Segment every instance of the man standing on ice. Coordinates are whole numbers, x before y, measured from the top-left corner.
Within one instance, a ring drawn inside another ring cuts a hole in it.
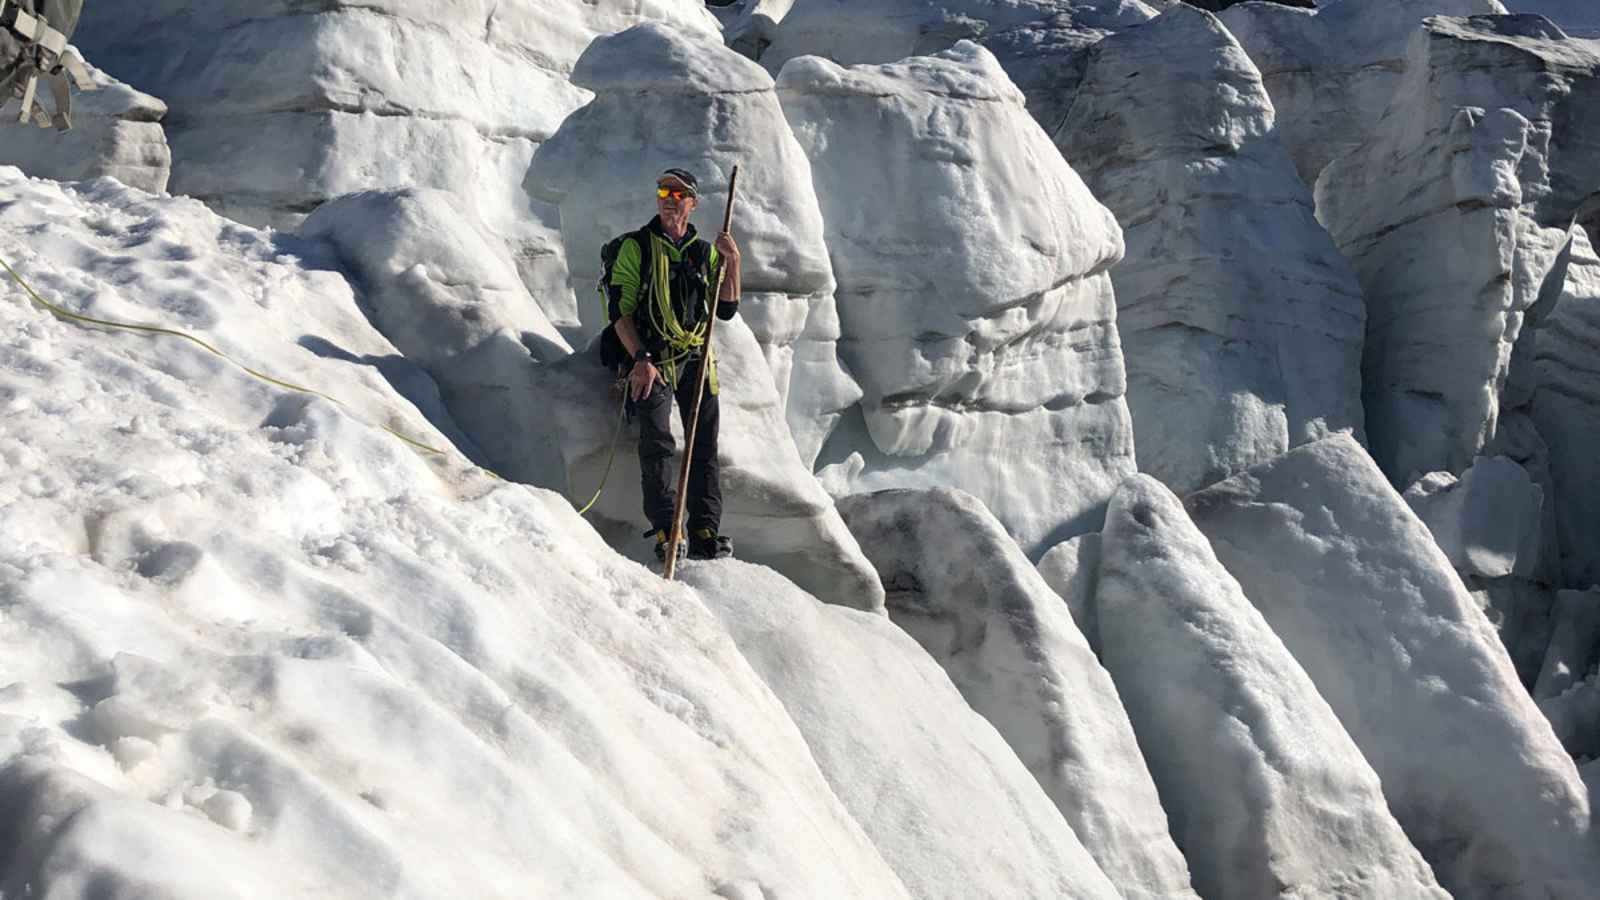
[[[688,551],[690,558],[707,559],[732,555],[732,541],[719,533],[722,506],[718,456],[719,390],[714,354],[704,345],[710,316],[710,295],[717,293],[716,315],[726,321],[736,314],[741,293],[740,252],[730,232],[719,233],[713,246],[700,238],[689,219],[698,203],[697,177],[683,168],[668,168],[655,179],[657,215],[640,230],[621,237],[606,292],[613,331],[632,364],[627,377],[627,401],[640,421],[639,457],[644,511],[656,540],[655,555],[664,561],[673,524],[674,498],[669,472],[674,445],[669,421],[674,398],[687,435],[702,366],[710,366],[700,407],[688,479],[687,516]]]

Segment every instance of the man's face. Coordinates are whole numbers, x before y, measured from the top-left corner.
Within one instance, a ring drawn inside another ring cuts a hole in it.
[[[664,222],[673,222],[686,221],[697,204],[696,198],[691,194],[683,183],[674,177],[668,176],[657,181],[657,194],[658,212]],[[660,196],[663,189],[667,191],[666,196]]]

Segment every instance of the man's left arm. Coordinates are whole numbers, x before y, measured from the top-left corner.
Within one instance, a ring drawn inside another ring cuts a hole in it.
[[[718,303],[717,314],[720,319],[729,320],[737,313],[739,301],[742,295],[741,266],[741,258],[739,248],[730,232],[721,232],[714,243],[712,264],[715,269],[719,263],[723,266]]]

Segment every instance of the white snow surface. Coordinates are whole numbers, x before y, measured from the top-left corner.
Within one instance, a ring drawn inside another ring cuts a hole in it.
[[[1355,274],[1313,214],[1311,193],[1297,174],[1275,130],[1273,106],[1251,61],[1213,14],[1182,4],[1146,24],[1106,38],[1092,48],[1082,83],[1055,143],[1123,226],[1128,255],[1112,270],[1139,468],[1183,494],[1340,429],[1362,433],[1360,365],[1365,312]]]
[[[1402,497],[1425,524],[1458,573],[1489,578],[1531,574],[1539,541],[1543,491],[1515,461],[1503,456],[1478,457],[1459,479],[1447,472],[1431,473],[1408,488]]]
[[[1168,833],[1167,821],[1114,685],[1074,623],[1068,609],[990,513],[969,493],[948,489],[926,491],[892,490],[841,498],[839,510],[885,583],[889,616],[943,666],[970,706],[995,726],[1046,791],[1105,872],[1125,898],[1194,898],[1187,866]]]
[[[782,106],[811,162],[838,289],[841,355],[865,391],[858,416],[843,421],[818,460],[831,467],[830,488],[852,493],[889,488],[957,487],[981,499],[1032,557],[1063,538],[1094,530],[1113,486],[1133,470],[1133,450],[1109,269],[1123,254],[1121,231],[1023,108],[1022,98],[988,51],[968,41],[942,53],[879,66],[843,67],[814,56],[792,60],[777,79]]]
[[[861,390],[838,360],[839,323],[821,213],[806,159],[785,120],[768,73],[720,43],[657,24],[645,24],[593,42],[573,70],[574,83],[594,92],[593,100],[569,117],[533,158],[524,186],[532,198],[559,206],[562,238],[583,325],[578,343],[603,328],[606,314],[594,288],[601,269],[600,250],[605,241],[642,227],[655,214],[654,178],[668,166],[687,167],[701,183],[696,226],[709,241],[720,228],[726,207],[728,178],[734,165],[741,167],[732,229],[740,244],[744,295],[741,312],[763,347],[801,458],[809,466],[843,412],[861,397]]]
[[[1008,900],[1019,897],[1112,898],[1122,897],[999,733],[967,705],[944,672],[913,640],[886,618],[817,602],[771,572],[736,560],[687,567],[684,580],[696,589],[798,726],[838,799],[852,813],[913,896],[922,900]],[[819,869],[832,865],[828,857],[815,857]]]
[[[1591,823],[1589,799],[1574,765],[1520,683],[1493,631],[1423,524],[1392,489],[1366,452],[1348,436],[1340,435],[1304,446],[1187,498],[1185,505],[1222,563],[1311,678],[1379,776],[1392,811],[1456,900],[1495,897],[1585,897],[1600,876],[1600,854]],[[1106,641],[1106,609],[1100,604],[1102,641]]]
[[[1250,56],[1260,72],[1277,113],[1277,128],[1306,184],[1312,184],[1327,163],[1371,139],[1408,66],[1407,44],[1425,17],[1501,14],[1507,11],[1499,0],[1325,0],[1312,10],[1269,2],[1241,2],[1217,14]]]
[[[1097,593],[1102,658],[1116,680],[1201,896],[1223,898],[1321,897],[1362,898],[1448,898],[1388,810],[1378,778],[1307,675],[1221,564],[1171,491],[1150,476],[1138,475],[1125,482],[1113,497],[1107,515]]]
[[[174,162],[171,191],[203,199],[215,210],[249,224],[293,228],[321,202],[350,192],[425,187],[455,192],[503,237],[536,299],[560,327],[576,326],[577,312],[553,233],[557,213],[518,190],[534,151],[589,95],[569,80],[573,65],[592,38],[645,21],[666,21],[686,31],[715,36],[719,25],[699,0],[474,0],[445,4],[414,0],[337,0],[309,5],[291,0],[219,0],[198,5],[169,0],[128,7],[117,3],[88,2],[77,33],[91,59],[134,86],[158,95],[171,106],[167,134]]]
[[[171,156],[160,121],[168,111],[164,102],[127,85],[86,63],[94,91],[72,91],[72,129],[65,133],[15,123],[15,106],[0,121],[0,165],[15,165],[31,176],[63,181],[86,180],[103,176],[113,177],[127,185],[155,193],[165,191],[170,176]]]
[[[0,292],[0,460],[0,795],[10,849],[0,887],[8,896],[321,897],[823,896],[905,898],[905,888],[824,780],[804,737],[695,592],[616,556],[557,494],[491,479],[451,457],[430,462],[377,424],[444,446],[445,440],[366,358],[392,356],[339,274],[308,267],[271,236],[218,218],[195,201],[153,198],[105,179],[65,188],[0,167],[0,254],[43,294],[87,314],[183,328],[264,373],[336,393],[343,406],[253,379],[237,366],[177,338],[91,329],[52,318],[10,284]],[[919,746],[917,695],[878,694],[906,717],[905,746]],[[935,785],[945,776],[899,759],[904,777]],[[1014,758],[1017,788],[1055,812]],[[1035,858],[1010,863],[1041,878],[1060,862]],[[345,351],[318,353],[312,336]]]
[[[1327,167],[1317,181],[1317,212],[1357,270],[1369,306],[1364,371],[1367,430],[1374,456],[1396,484],[1407,484],[1430,471],[1461,472],[1496,435],[1504,406],[1499,388],[1506,383],[1526,312],[1536,303],[1547,279],[1565,274],[1558,262],[1581,204],[1600,184],[1600,147],[1592,136],[1600,126],[1600,42],[1564,39],[1538,16],[1486,16],[1467,19],[1431,18],[1412,40],[1404,80],[1372,141]]]

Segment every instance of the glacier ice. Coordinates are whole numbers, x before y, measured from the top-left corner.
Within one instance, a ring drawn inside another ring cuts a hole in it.
[[[1397,485],[1435,470],[1461,472],[1496,436],[1502,405],[1498,390],[1506,383],[1523,320],[1556,266],[1579,206],[1600,183],[1595,173],[1600,151],[1584,136],[1600,124],[1600,47],[1566,39],[1538,16],[1481,16],[1468,19],[1430,18],[1411,40],[1405,77],[1371,141],[1325,168],[1316,188],[1318,214],[1359,273],[1368,308],[1363,380],[1368,434],[1374,457]]]
[[[1184,504],[1230,574],[1310,677],[1381,779],[1389,807],[1445,886],[1458,900],[1495,896],[1502,885],[1517,884],[1520,896],[1577,896],[1600,875],[1588,798],[1574,766],[1524,689],[1489,624],[1432,538],[1360,445],[1344,434],[1300,447],[1187,498]],[[1106,608],[1099,608],[1104,641]]]
[[[1313,215],[1310,192],[1299,179],[1275,131],[1273,107],[1252,62],[1212,14],[1181,5],[1144,25],[1108,37],[1091,48],[1083,81],[1055,141],[1098,198],[1115,213],[1125,232],[1126,256],[1112,271],[1139,470],[1154,475],[1181,495],[1287,450],[1342,429],[1362,434],[1360,363],[1365,312],[1356,275]]]
[[[778,76],[778,90],[785,114],[810,159],[835,275],[841,330],[839,353],[864,390],[857,417],[841,422],[818,462],[836,467],[848,493],[888,488],[958,487],[980,497],[1032,557],[1065,537],[1096,529],[1106,496],[1134,466],[1109,269],[1123,254],[1121,230],[1024,110],[1021,96],[986,49],[964,41],[942,54],[878,66],[843,67],[815,56],[792,60]]]
[[[1188,857],[1197,889],[1206,897],[1280,897],[1445,898],[1428,867],[1389,812],[1381,782],[1304,669],[1221,564],[1171,491],[1150,476],[1139,474],[1120,486],[1108,509],[1096,596],[1102,657],[1121,691],[1172,823],[1173,833]]]
[[[943,666],[969,705],[996,727],[1054,802],[1106,874],[1126,898],[1194,898],[1186,865],[1168,833],[1167,821],[1114,685],[1072,620],[1070,612],[985,507],[972,495],[949,488],[928,491],[889,490],[841,498],[838,509],[885,583],[889,616]]]

